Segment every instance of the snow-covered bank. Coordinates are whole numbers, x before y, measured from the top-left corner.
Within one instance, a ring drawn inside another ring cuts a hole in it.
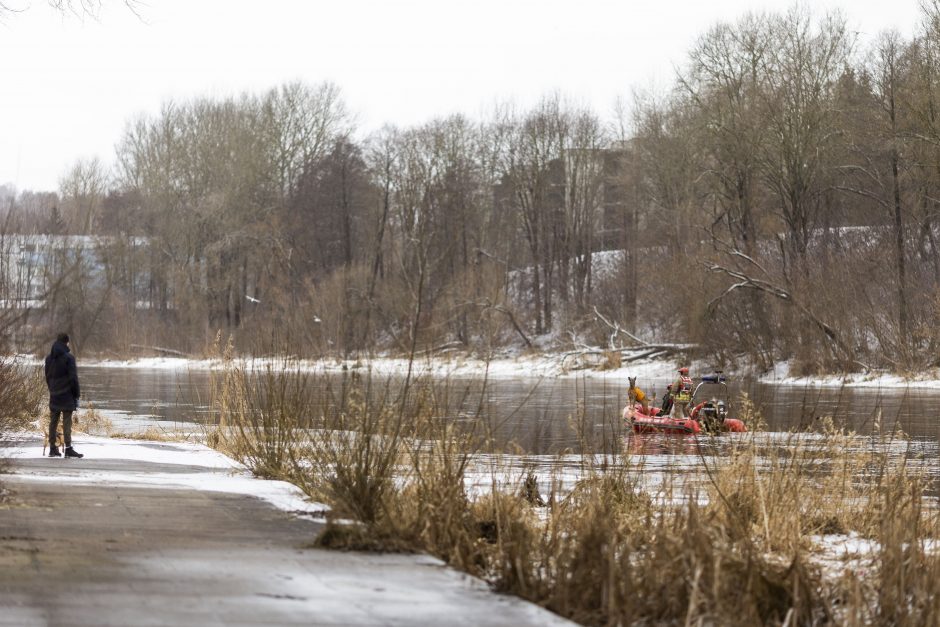
[[[200,444],[184,442],[157,442],[127,439],[117,439],[76,433],[74,446],[90,460],[108,460],[145,463],[155,465],[141,468],[139,464],[129,464],[127,470],[98,470],[82,468],[82,461],[52,458],[44,468],[13,465],[13,474],[20,479],[35,481],[50,481],[80,485],[94,485],[104,481],[113,486],[166,488],[177,488],[237,494],[256,497],[284,511],[321,516],[328,508],[324,504],[311,502],[298,487],[286,482],[258,479],[244,466],[219,452]],[[42,452],[41,443],[37,444],[36,437],[15,436],[11,446],[2,449],[4,455],[13,459],[41,457]],[[63,474],[62,464],[70,464],[69,473]]]
[[[671,380],[680,364],[671,360],[639,360],[613,368],[601,368],[566,358],[561,354],[546,353],[494,358],[490,361],[464,356],[416,359],[412,366],[413,374],[440,377],[508,379],[529,378],[582,378],[623,382],[629,377],[637,377],[641,385]],[[798,387],[849,387],[899,389],[907,388],[940,389],[940,369],[933,369],[911,376],[881,372],[838,375],[792,376],[788,362],[780,362],[773,370],[755,377],[760,383]],[[285,367],[302,371],[334,373],[345,371],[369,372],[388,376],[403,375],[408,371],[409,361],[403,358],[375,357],[370,359],[346,360],[331,359],[315,360],[301,360],[285,358],[256,358],[239,360],[240,368],[257,369]],[[194,360],[174,358],[144,358],[132,360],[83,361],[81,365],[105,368],[127,368],[165,370],[219,370],[225,365],[220,360]],[[694,376],[711,373],[715,368],[702,360],[688,364]],[[755,376],[747,369],[727,372],[733,378],[748,378]]]
[[[495,358],[487,360],[466,356],[452,356],[416,359],[411,365],[412,374],[446,377],[487,377],[497,379],[510,379],[522,377],[579,378],[626,380],[626,376],[638,376],[642,379],[668,379],[674,376],[678,366],[674,361],[654,360],[640,360],[612,369],[600,369],[562,354],[544,353]],[[409,362],[406,358],[380,357],[371,358],[306,360],[290,358],[240,358],[235,362],[241,368],[260,370],[270,367],[315,372],[340,372],[347,371],[370,372],[380,375],[403,375],[409,371]],[[220,360],[171,358],[158,357],[123,360],[80,360],[79,367],[120,368],[184,371],[188,370],[209,371],[222,369],[226,364]]]
[[[694,377],[713,372],[713,364],[703,361],[681,364],[672,360],[643,359],[626,363],[616,368],[604,368],[601,354],[585,357],[561,353],[533,353],[497,357],[487,360],[465,355],[452,355],[417,358],[411,365],[412,374],[439,377],[508,379],[531,378],[582,378],[623,382],[629,377],[637,377],[641,385],[672,380],[679,365],[688,365]],[[789,362],[780,362],[770,371],[756,375],[749,366],[726,369],[727,374],[735,379],[754,378],[765,384],[799,387],[846,387],[900,389],[907,388],[940,389],[940,369],[936,368],[910,375],[882,372],[803,376],[791,375]],[[409,371],[409,360],[398,357],[375,356],[370,358],[348,359],[327,358],[315,360],[277,357],[240,358],[234,361],[238,367],[246,369],[287,368],[298,371],[331,373],[348,372],[369,372],[382,376],[402,376]],[[223,369],[227,363],[217,359],[199,359],[150,357],[124,360],[79,359],[79,367],[175,371],[211,371]],[[17,356],[19,363],[39,365],[40,361],[33,357]]]
[[[799,387],[827,387],[834,388],[847,387],[880,389],[896,389],[911,388],[928,389],[935,388],[940,390],[940,369],[934,368],[908,376],[885,372],[853,373],[838,375],[794,376],[790,374],[790,364],[786,362],[779,362],[773,370],[757,377],[761,383]]]

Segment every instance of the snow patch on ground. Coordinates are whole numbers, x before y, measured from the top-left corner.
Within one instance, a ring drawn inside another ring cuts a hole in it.
[[[155,442],[82,435],[75,440],[75,447],[86,456],[88,461],[117,460],[129,462],[126,470],[117,470],[111,467],[105,470],[95,470],[90,464],[86,467],[78,466],[85,461],[57,459],[49,460],[53,464],[74,464],[75,474],[63,474],[60,467],[45,469],[32,466],[15,465],[12,470],[19,479],[90,485],[106,482],[111,485],[160,488],[175,487],[206,491],[240,494],[259,498],[284,511],[308,514],[321,514],[329,509],[326,505],[309,501],[304,493],[294,485],[286,482],[265,480],[254,477],[246,467],[221,453],[201,444],[184,442]],[[12,458],[34,458],[42,454],[34,438],[14,440],[13,446],[4,449],[4,454]],[[135,462],[185,467],[178,470],[160,471],[148,466],[141,466]]]
[[[156,357],[121,360],[81,360],[78,366],[92,366],[100,368],[127,368],[161,370],[209,370],[218,369],[223,366],[223,362],[219,360]]]
[[[210,469],[245,469],[242,465],[221,453],[201,444],[184,442],[156,442],[118,439],[89,435],[76,436],[75,447],[79,448],[79,439],[83,448],[89,449],[89,458],[100,459],[140,461],[155,463],[192,466]],[[22,458],[36,457],[37,451],[33,439],[16,438],[16,445],[8,449],[9,457]]]
[[[826,579],[834,580],[850,572],[861,578],[867,578],[879,568],[877,562],[881,546],[876,540],[865,538],[854,532],[846,534],[833,534],[813,536],[808,537],[812,543],[812,561],[822,569]],[[926,540],[922,548],[929,553],[935,553],[940,547],[940,540]]]

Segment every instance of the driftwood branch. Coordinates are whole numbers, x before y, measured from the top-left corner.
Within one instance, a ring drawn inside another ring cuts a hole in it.
[[[646,351],[622,356],[621,361],[626,362],[638,361],[642,359],[646,359],[667,354],[671,351],[660,348],[654,348]]]
[[[635,351],[639,349],[653,349],[664,352],[675,351],[684,351],[696,348],[698,344],[678,343],[651,343],[644,340],[623,329],[618,323],[609,321],[594,305],[593,310],[598,319],[599,319],[612,330],[610,346],[610,351],[628,352]],[[619,347],[615,346],[614,341],[615,335],[623,335],[635,342],[639,346],[623,346]]]
[[[415,353],[426,356],[434,353],[443,352],[459,348],[465,345],[462,341],[454,340],[437,346],[428,348]]]
[[[602,356],[611,353],[621,353],[621,363],[627,363],[661,356],[665,356],[680,351],[675,347],[683,345],[662,345],[658,346],[644,347],[640,349],[634,348],[616,348],[609,350],[597,348],[587,348],[565,352],[560,355],[560,362],[562,367],[564,367],[568,359],[575,357]]]
[[[610,341],[610,345],[613,350],[615,339],[617,335],[624,335],[630,339],[642,345],[646,345],[647,343],[641,339],[625,330],[620,327],[619,323],[608,320],[604,315],[600,313],[596,305],[593,308],[596,317],[612,330]]]
[[[154,346],[143,345],[135,344],[130,344],[130,348],[134,348],[153,351],[155,352],[168,354],[181,357],[188,357],[191,356],[187,353],[172,349]]]

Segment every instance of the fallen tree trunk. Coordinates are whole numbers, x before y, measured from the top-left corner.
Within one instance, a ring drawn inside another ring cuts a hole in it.
[[[597,318],[607,326],[612,331],[610,339],[610,350],[621,351],[628,351],[642,349],[657,349],[664,352],[682,352],[691,350],[698,348],[699,344],[683,343],[650,343],[632,334],[620,327],[619,323],[613,322],[604,317],[595,306],[593,310]],[[636,343],[636,346],[627,346],[615,347],[615,339],[618,335],[622,335]]]
[[[684,352],[684,347],[689,345],[650,345],[642,347],[624,347],[611,349],[587,348],[562,353],[560,365],[564,368],[567,361],[572,358],[584,358],[590,356],[600,357],[613,353],[619,353],[621,363],[631,362],[659,357],[666,357]],[[589,365],[585,365],[581,368],[592,367]]]

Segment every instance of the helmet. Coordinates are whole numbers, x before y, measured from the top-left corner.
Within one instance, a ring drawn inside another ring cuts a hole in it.
[[[689,371],[690,370],[686,367],[682,367],[678,369],[678,372],[683,375],[688,375]]]
[[[667,390],[671,390],[673,386],[673,384],[671,383],[669,384],[667,384],[666,388]]]

